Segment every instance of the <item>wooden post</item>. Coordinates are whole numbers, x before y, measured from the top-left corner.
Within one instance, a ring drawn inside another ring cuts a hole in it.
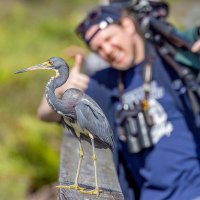
[[[61,200],[97,200],[95,199],[102,200],[124,200],[121,190],[117,177],[112,157],[112,152],[108,149],[95,149],[97,157],[97,168],[98,182],[99,186],[102,191],[99,196],[94,195],[82,194],[78,191],[70,189],[58,189],[58,199]],[[79,149],[78,140],[74,136],[69,133],[65,133],[61,149],[60,168],[59,181],[59,185],[70,185],[74,183],[75,176],[78,163],[79,155]],[[79,185],[88,189],[93,189],[95,186],[94,170],[92,156],[92,149],[91,145],[87,142],[83,140],[83,145],[84,154],[79,180]]]

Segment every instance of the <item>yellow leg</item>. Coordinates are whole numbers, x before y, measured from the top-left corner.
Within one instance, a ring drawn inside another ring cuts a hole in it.
[[[97,158],[95,152],[94,142],[94,138],[93,135],[89,134],[91,140],[93,153],[94,170],[95,174],[95,189],[86,191],[87,190],[82,190],[79,192],[86,194],[96,194],[98,197],[101,191],[98,186],[98,182],[97,171],[97,166],[96,162]]]
[[[81,165],[84,153],[83,154],[83,149],[81,145],[81,141],[79,139],[79,160],[76,174],[75,181],[73,185],[66,185],[66,186],[64,185],[56,186],[56,188],[72,189],[79,190],[84,190],[84,188],[79,186],[78,184],[78,180],[79,178]]]

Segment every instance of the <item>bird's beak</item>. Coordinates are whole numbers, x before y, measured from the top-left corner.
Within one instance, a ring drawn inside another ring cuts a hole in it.
[[[52,67],[52,63],[49,61],[45,61],[47,62],[43,62],[43,63],[32,66],[18,71],[14,73],[16,74],[25,72],[34,70],[45,69],[52,69],[49,67]]]

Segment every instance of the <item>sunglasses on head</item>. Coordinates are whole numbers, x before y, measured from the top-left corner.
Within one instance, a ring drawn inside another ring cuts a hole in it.
[[[86,43],[89,47],[89,44],[90,42],[99,31],[105,29],[109,24],[116,23],[118,22],[121,15],[120,14],[119,10],[112,8],[108,6],[107,8],[106,6],[95,10],[89,13],[82,23],[77,27],[76,32],[79,37],[85,40]],[[98,25],[98,29],[94,32],[90,38],[85,39],[85,35],[87,31],[93,25],[94,25],[96,24]]]
[[[90,12],[81,24],[76,28],[76,32],[78,36],[84,38],[85,33],[87,30],[95,21],[100,15],[99,10],[95,10],[91,12]]]

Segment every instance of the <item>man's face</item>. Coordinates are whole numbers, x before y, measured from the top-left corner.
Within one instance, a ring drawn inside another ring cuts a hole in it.
[[[112,24],[107,27],[104,29],[99,31],[90,42],[90,48],[94,51],[98,53],[102,58],[112,65],[112,67],[121,70],[126,70],[134,65],[136,49],[135,41],[136,37],[135,36],[136,34],[134,25],[131,21],[131,23],[133,27],[128,27],[125,25]],[[88,38],[98,29],[98,25],[94,25],[88,30],[86,34],[86,38]]]

